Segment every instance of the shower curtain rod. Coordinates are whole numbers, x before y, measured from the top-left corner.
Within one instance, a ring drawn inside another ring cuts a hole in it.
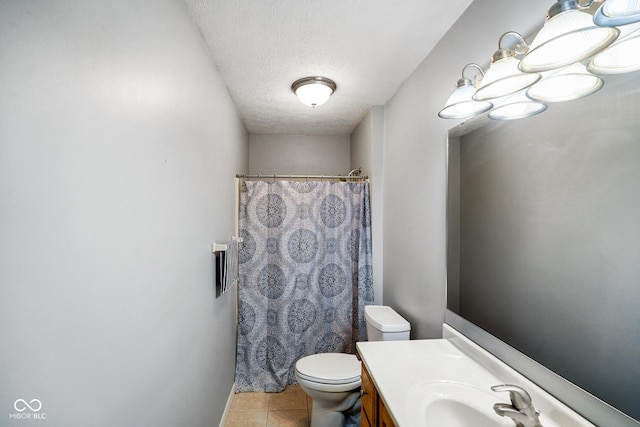
[[[321,180],[325,179],[346,180],[364,180],[368,179],[368,176],[342,175],[285,175],[269,174],[271,175],[256,174],[252,175],[248,174],[237,174],[235,178],[244,179],[314,179]]]

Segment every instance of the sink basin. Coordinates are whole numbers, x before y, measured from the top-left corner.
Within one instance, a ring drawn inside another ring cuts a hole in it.
[[[443,399],[437,399],[429,404],[426,409],[425,420],[427,426],[436,426],[438,425],[452,427],[467,427],[471,426],[478,427],[494,427],[504,425],[500,419],[496,419],[489,414],[481,411],[465,403],[453,400]],[[506,424],[513,426],[513,422]]]
[[[405,409],[413,414],[412,418],[414,426],[479,427],[514,427],[515,423],[511,420],[497,415],[492,408],[494,404],[501,401],[501,396],[490,391],[486,391],[470,385],[462,383],[438,381],[419,384],[413,387],[405,404]]]

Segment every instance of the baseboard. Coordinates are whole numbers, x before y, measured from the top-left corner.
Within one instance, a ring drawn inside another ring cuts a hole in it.
[[[223,414],[220,422],[219,427],[224,427],[226,422],[228,412],[229,412],[235,393],[236,385],[234,381],[229,396],[227,400]]]

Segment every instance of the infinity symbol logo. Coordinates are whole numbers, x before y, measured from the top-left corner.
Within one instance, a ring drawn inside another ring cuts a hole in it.
[[[42,404],[40,400],[36,399],[31,399],[28,403],[23,399],[19,399],[14,402],[14,407],[16,411],[21,412],[25,411],[27,408],[34,412],[38,412],[42,408]]]

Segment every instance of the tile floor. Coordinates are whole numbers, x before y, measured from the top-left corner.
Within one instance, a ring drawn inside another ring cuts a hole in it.
[[[298,385],[288,386],[282,393],[239,393],[234,395],[225,423],[225,427],[310,427],[311,400]]]

